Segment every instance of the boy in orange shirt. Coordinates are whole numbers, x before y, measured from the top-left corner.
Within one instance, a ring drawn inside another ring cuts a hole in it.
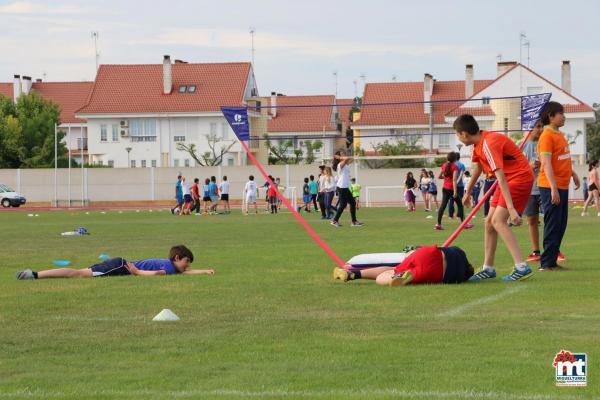
[[[533,173],[526,158],[516,144],[508,137],[500,133],[485,131],[481,131],[474,117],[468,114],[463,114],[456,119],[453,126],[460,141],[467,146],[473,145],[473,153],[472,157],[473,167],[472,178],[465,190],[464,205],[469,207],[471,203],[471,190],[482,172],[492,173],[496,176],[500,190],[496,190],[492,198],[488,215],[485,222],[485,258],[482,270],[471,277],[470,282],[497,277],[494,267],[494,261],[497,244],[498,235],[502,238],[512,257],[515,265],[513,272],[501,280],[507,282],[528,279],[533,273],[523,257],[516,238],[508,224],[509,218],[513,225],[518,225],[522,223],[521,216],[528,202],[534,178]]]
[[[577,191],[580,184],[578,175],[572,169],[569,145],[563,133],[558,130],[565,124],[564,108],[559,102],[549,102],[540,116],[545,127],[538,141],[538,152],[541,162],[541,166],[538,178],[542,208],[544,215],[544,251],[541,256],[541,262],[540,271],[560,270],[564,268],[556,264],[562,239],[566,230],[568,219],[568,203],[569,185],[572,177]]]

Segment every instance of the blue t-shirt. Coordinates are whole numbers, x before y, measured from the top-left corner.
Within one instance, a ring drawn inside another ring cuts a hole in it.
[[[182,189],[182,183],[181,181],[177,181],[176,184],[176,195],[177,197],[181,197],[183,196]]]
[[[465,165],[461,162],[460,161],[456,161],[455,164],[459,169],[459,174],[461,177],[458,181],[457,183],[457,187],[464,187],[464,183],[462,178],[466,169]]]
[[[309,189],[309,193],[312,195],[317,195],[318,193],[318,183],[315,181],[311,181],[308,183]]]
[[[133,261],[133,263],[138,269],[146,271],[156,271],[161,270],[165,271],[168,275],[178,273],[172,261],[168,259],[145,259],[143,260]]]
[[[209,190],[210,185],[204,184],[203,187],[203,196],[206,197],[210,197],[210,188]]]
[[[209,195],[212,196],[216,196],[217,194],[217,187],[216,183],[212,182],[209,185]]]

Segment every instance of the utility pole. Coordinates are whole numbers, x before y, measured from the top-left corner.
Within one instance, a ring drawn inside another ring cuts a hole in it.
[[[251,27],[249,32],[251,37],[251,61],[254,68],[255,58],[255,46],[254,42],[255,32],[256,34],[255,28]]]
[[[98,71],[99,67],[99,59],[100,55],[98,47],[98,43],[99,33],[98,31],[92,31],[91,34],[91,38],[93,39],[94,43],[95,64],[96,68],[96,72]]]
[[[338,74],[337,70],[336,70],[332,73],[334,78],[335,84],[335,97],[337,100],[338,94]]]
[[[357,90],[357,80],[355,79],[353,80],[354,90],[354,98],[358,97]]]

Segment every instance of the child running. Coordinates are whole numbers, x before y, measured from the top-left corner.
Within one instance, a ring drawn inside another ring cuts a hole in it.
[[[154,276],[180,274],[187,275],[212,275],[216,272],[212,269],[192,269],[190,266],[194,259],[192,252],[184,245],[174,246],[170,249],[168,259],[146,259],[130,262],[125,259],[120,257],[111,259],[84,269],[64,268],[60,268],[35,272],[30,269],[17,272],[16,278],[20,280],[59,278],[82,278],[131,275],[138,276]]]
[[[408,255],[401,263],[394,267],[377,267],[365,269],[351,269],[335,268],[333,272],[334,279],[339,279],[344,282],[359,279],[366,279],[375,280],[377,284],[387,286],[404,286],[410,284],[433,284],[440,283],[455,284],[467,281],[474,273],[473,268],[469,262],[464,251],[457,247],[422,246]]]
[[[472,161],[474,166],[471,180],[465,192],[464,205],[470,206],[472,188],[482,172],[491,172],[496,176],[500,190],[496,191],[491,202],[490,210],[485,222],[485,258],[482,270],[473,276],[470,280],[482,280],[496,277],[494,262],[498,236],[502,238],[514,261],[514,271],[501,279],[506,282],[517,281],[529,278],[533,273],[523,257],[516,238],[508,224],[509,219],[512,224],[517,226],[522,223],[520,215],[526,207],[533,182],[534,176],[527,160],[519,148],[509,137],[497,132],[481,131],[474,117],[468,114],[463,114],[456,119],[453,125],[459,140],[467,146],[473,145]]]
[[[353,158],[345,155],[342,151],[337,151],[334,156],[333,165],[333,170],[338,172],[337,187],[339,191],[339,201],[336,214],[329,224],[335,227],[341,227],[339,220],[346,206],[349,204],[352,222],[352,226],[357,228],[364,225],[356,219],[356,204],[349,188],[350,184],[350,170],[349,165],[353,162]]]
[[[599,191],[600,183],[597,170],[599,161],[597,160],[593,160],[589,162],[589,177],[588,196],[585,200],[582,216],[587,216],[587,210],[590,204],[595,201],[596,208],[598,212],[597,216],[600,217],[600,201]]]

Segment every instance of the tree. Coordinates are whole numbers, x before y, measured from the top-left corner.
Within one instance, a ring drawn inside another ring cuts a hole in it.
[[[269,153],[269,164],[299,164],[303,161],[307,164],[313,164],[316,158],[314,153],[323,147],[323,142],[320,140],[310,141],[312,140],[304,140],[304,146],[306,149],[306,157],[304,157],[304,151],[300,148],[295,148],[294,143],[292,139],[280,139],[272,142],[270,135],[266,134],[263,136]]]
[[[55,124],[59,124],[60,109],[58,105],[43,99],[37,92],[32,92],[27,95],[21,95],[17,100],[16,104],[13,104],[11,99],[0,96],[0,168],[45,168],[54,166],[55,150]],[[64,133],[58,131],[58,153],[64,159],[67,150],[62,140]]]
[[[588,160],[595,160],[600,159],[600,103],[594,103],[593,106],[595,113],[596,121],[593,123],[587,125],[586,130],[586,140],[587,144]]]
[[[420,146],[415,145],[418,141],[418,137],[414,136],[409,136],[405,139],[395,138],[393,141],[387,140],[382,143],[373,145],[373,149],[376,154],[383,156],[410,155],[418,155],[422,154],[424,149]],[[400,168],[423,167],[427,166],[426,159],[390,159],[388,160],[362,160],[368,167],[373,169],[388,168]],[[365,152],[364,149],[360,149],[359,154],[364,156]]]
[[[231,149],[236,142],[232,139],[231,143],[226,143],[220,146],[218,146],[223,140],[215,134],[205,135],[210,150],[198,156],[196,145],[192,143],[188,145],[182,142],[178,142],[176,146],[178,150],[187,152],[196,162],[199,166],[217,166],[222,164],[224,155]]]

